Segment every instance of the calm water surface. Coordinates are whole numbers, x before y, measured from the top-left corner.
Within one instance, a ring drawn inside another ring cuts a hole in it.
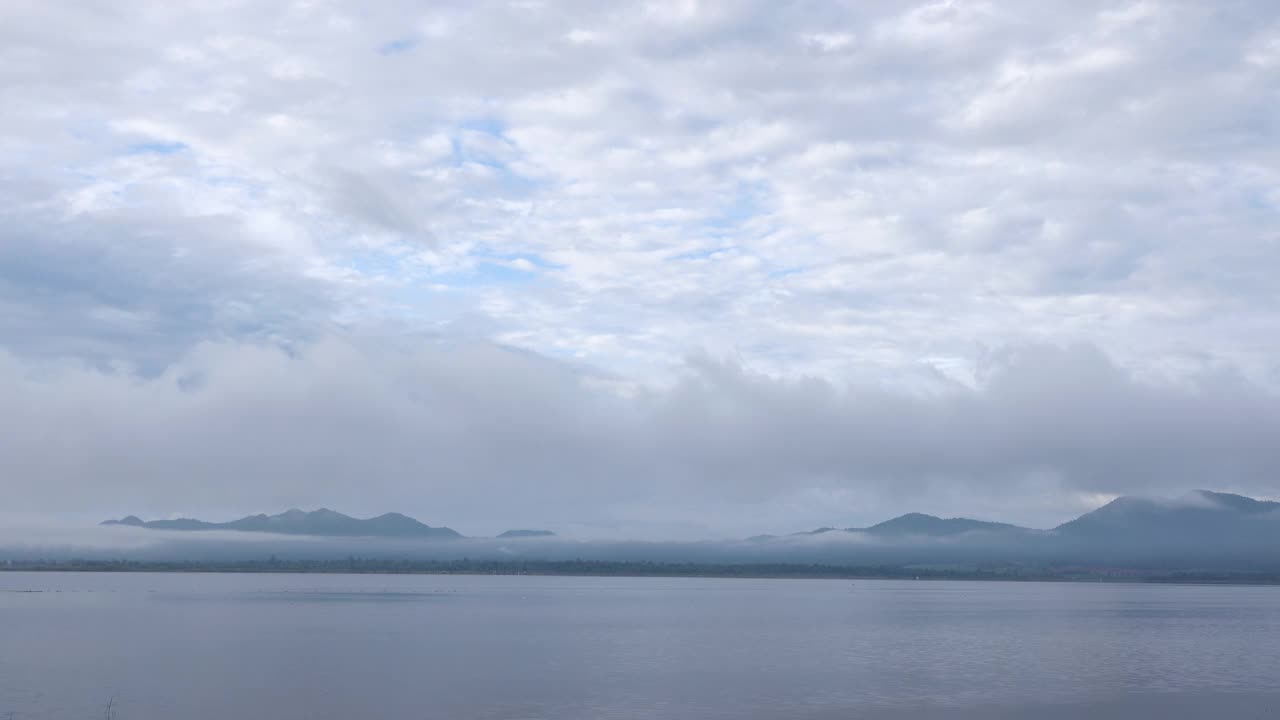
[[[394,718],[813,718],[1280,718],[1280,588],[942,582],[409,576],[0,573],[0,720],[98,718],[112,697],[120,720]]]

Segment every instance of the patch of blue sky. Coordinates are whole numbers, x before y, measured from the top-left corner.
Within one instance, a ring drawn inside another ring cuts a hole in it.
[[[177,142],[154,141],[135,143],[127,146],[124,154],[133,155],[156,154],[159,155],[170,155],[188,150],[189,148],[185,143]]]
[[[513,286],[526,285],[536,281],[543,271],[562,268],[534,254],[524,253],[480,253],[473,256],[474,264],[465,269],[428,275],[425,279],[431,283],[457,289]]]
[[[374,276],[401,276],[404,268],[403,256],[399,253],[376,250],[366,250],[345,255],[342,263],[347,267],[365,275]]]
[[[509,167],[504,163],[486,154],[480,153],[472,153],[464,151],[455,143],[455,154],[456,164],[459,166],[466,164],[480,165],[486,167],[506,173],[509,173]]]
[[[723,252],[731,251],[733,246],[724,245],[695,250],[676,254],[668,257],[667,260],[674,261],[686,261],[701,260],[709,258],[716,254]]]
[[[455,138],[452,143],[453,152],[452,163],[455,168],[470,165],[482,166],[493,171],[495,175],[492,180],[507,197],[512,199],[527,196],[535,190],[549,186],[549,181],[527,177],[511,169],[509,165],[487,153],[467,150],[461,142]]]
[[[386,301],[380,311],[388,315],[413,324],[441,325],[469,311],[473,306],[474,300],[466,293],[453,288],[443,291],[438,287],[439,283],[415,282],[386,290],[381,296]]]
[[[458,289],[508,286],[528,284],[534,280],[538,273],[504,264],[492,262],[481,262],[467,270],[438,274],[430,276],[431,282]]]
[[[553,270],[564,269],[563,265],[553,263],[535,254],[529,253],[484,253],[479,256],[488,260],[506,262],[510,262],[523,261],[541,270]]]
[[[1248,210],[1257,210],[1269,212],[1275,212],[1280,206],[1276,199],[1279,196],[1269,191],[1269,187],[1266,191],[1256,188],[1242,192],[1240,197],[1244,207]]]
[[[391,40],[378,47],[378,52],[383,55],[395,55],[405,53],[415,48],[420,42],[420,38],[410,37]]]
[[[458,167],[468,164],[480,165],[506,173],[510,171],[508,166],[487,152],[471,150],[461,139],[454,137],[451,142],[454,166]]]
[[[505,128],[505,124],[499,117],[486,115],[469,118],[459,123],[458,127],[463,130],[469,130],[479,132],[500,138],[504,136]]]
[[[761,183],[748,183],[744,182],[738,184],[729,202],[721,207],[717,213],[704,220],[702,224],[709,229],[726,230],[737,228],[743,223],[765,212],[757,198],[766,190]]]
[[[511,265],[487,262],[482,262],[476,266],[474,274],[479,284],[487,285],[501,285],[524,284],[532,281],[537,274],[535,271],[522,269]]]
[[[808,268],[800,266],[794,266],[775,269],[767,273],[767,277],[772,279],[783,278],[793,275],[800,274],[806,272]]]
[[[482,115],[468,118],[456,124],[452,143],[455,163],[459,165],[469,162],[505,171],[507,170],[506,165],[487,153],[468,147],[461,136],[467,132],[479,133],[493,138],[504,143],[511,142],[504,136],[505,124],[499,117],[488,115]]]

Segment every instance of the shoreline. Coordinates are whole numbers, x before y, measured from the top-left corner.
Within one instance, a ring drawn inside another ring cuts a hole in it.
[[[1144,584],[1163,584],[1237,586],[1280,586],[1280,572],[1262,571],[1166,570],[1118,568],[1042,568],[1008,567],[984,569],[948,569],[901,566],[844,566],[813,564],[719,564],[628,561],[400,561],[349,559],[338,561],[293,560],[220,562],[105,561],[0,561],[0,572],[180,573],[237,574],[446,575],[481,575],[504,576],[684,578],[883,580]]]

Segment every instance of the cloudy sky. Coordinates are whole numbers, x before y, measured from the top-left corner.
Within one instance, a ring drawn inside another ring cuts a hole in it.
[[[11,0],[0,5],[0,518],[95,520],[113,514],[229,516],[322,505],[361,515],[396,509],[473,534],[531,525],[585,537],[720,537],[872,522],[909,509],[1049,526],[1122,493],[1176,494],[1197,487],[1280,495],[1280,20],[1275,2],[541,2],[59,2]]]

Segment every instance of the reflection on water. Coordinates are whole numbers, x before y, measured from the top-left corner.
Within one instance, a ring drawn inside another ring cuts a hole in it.
[[[0,573],[0,718],[94,718],[114,696],[120,720],[260,718],[776,718],[1205,717],[1269,717],[1280,704],[1280,588],[934,582],[411,576]]]

